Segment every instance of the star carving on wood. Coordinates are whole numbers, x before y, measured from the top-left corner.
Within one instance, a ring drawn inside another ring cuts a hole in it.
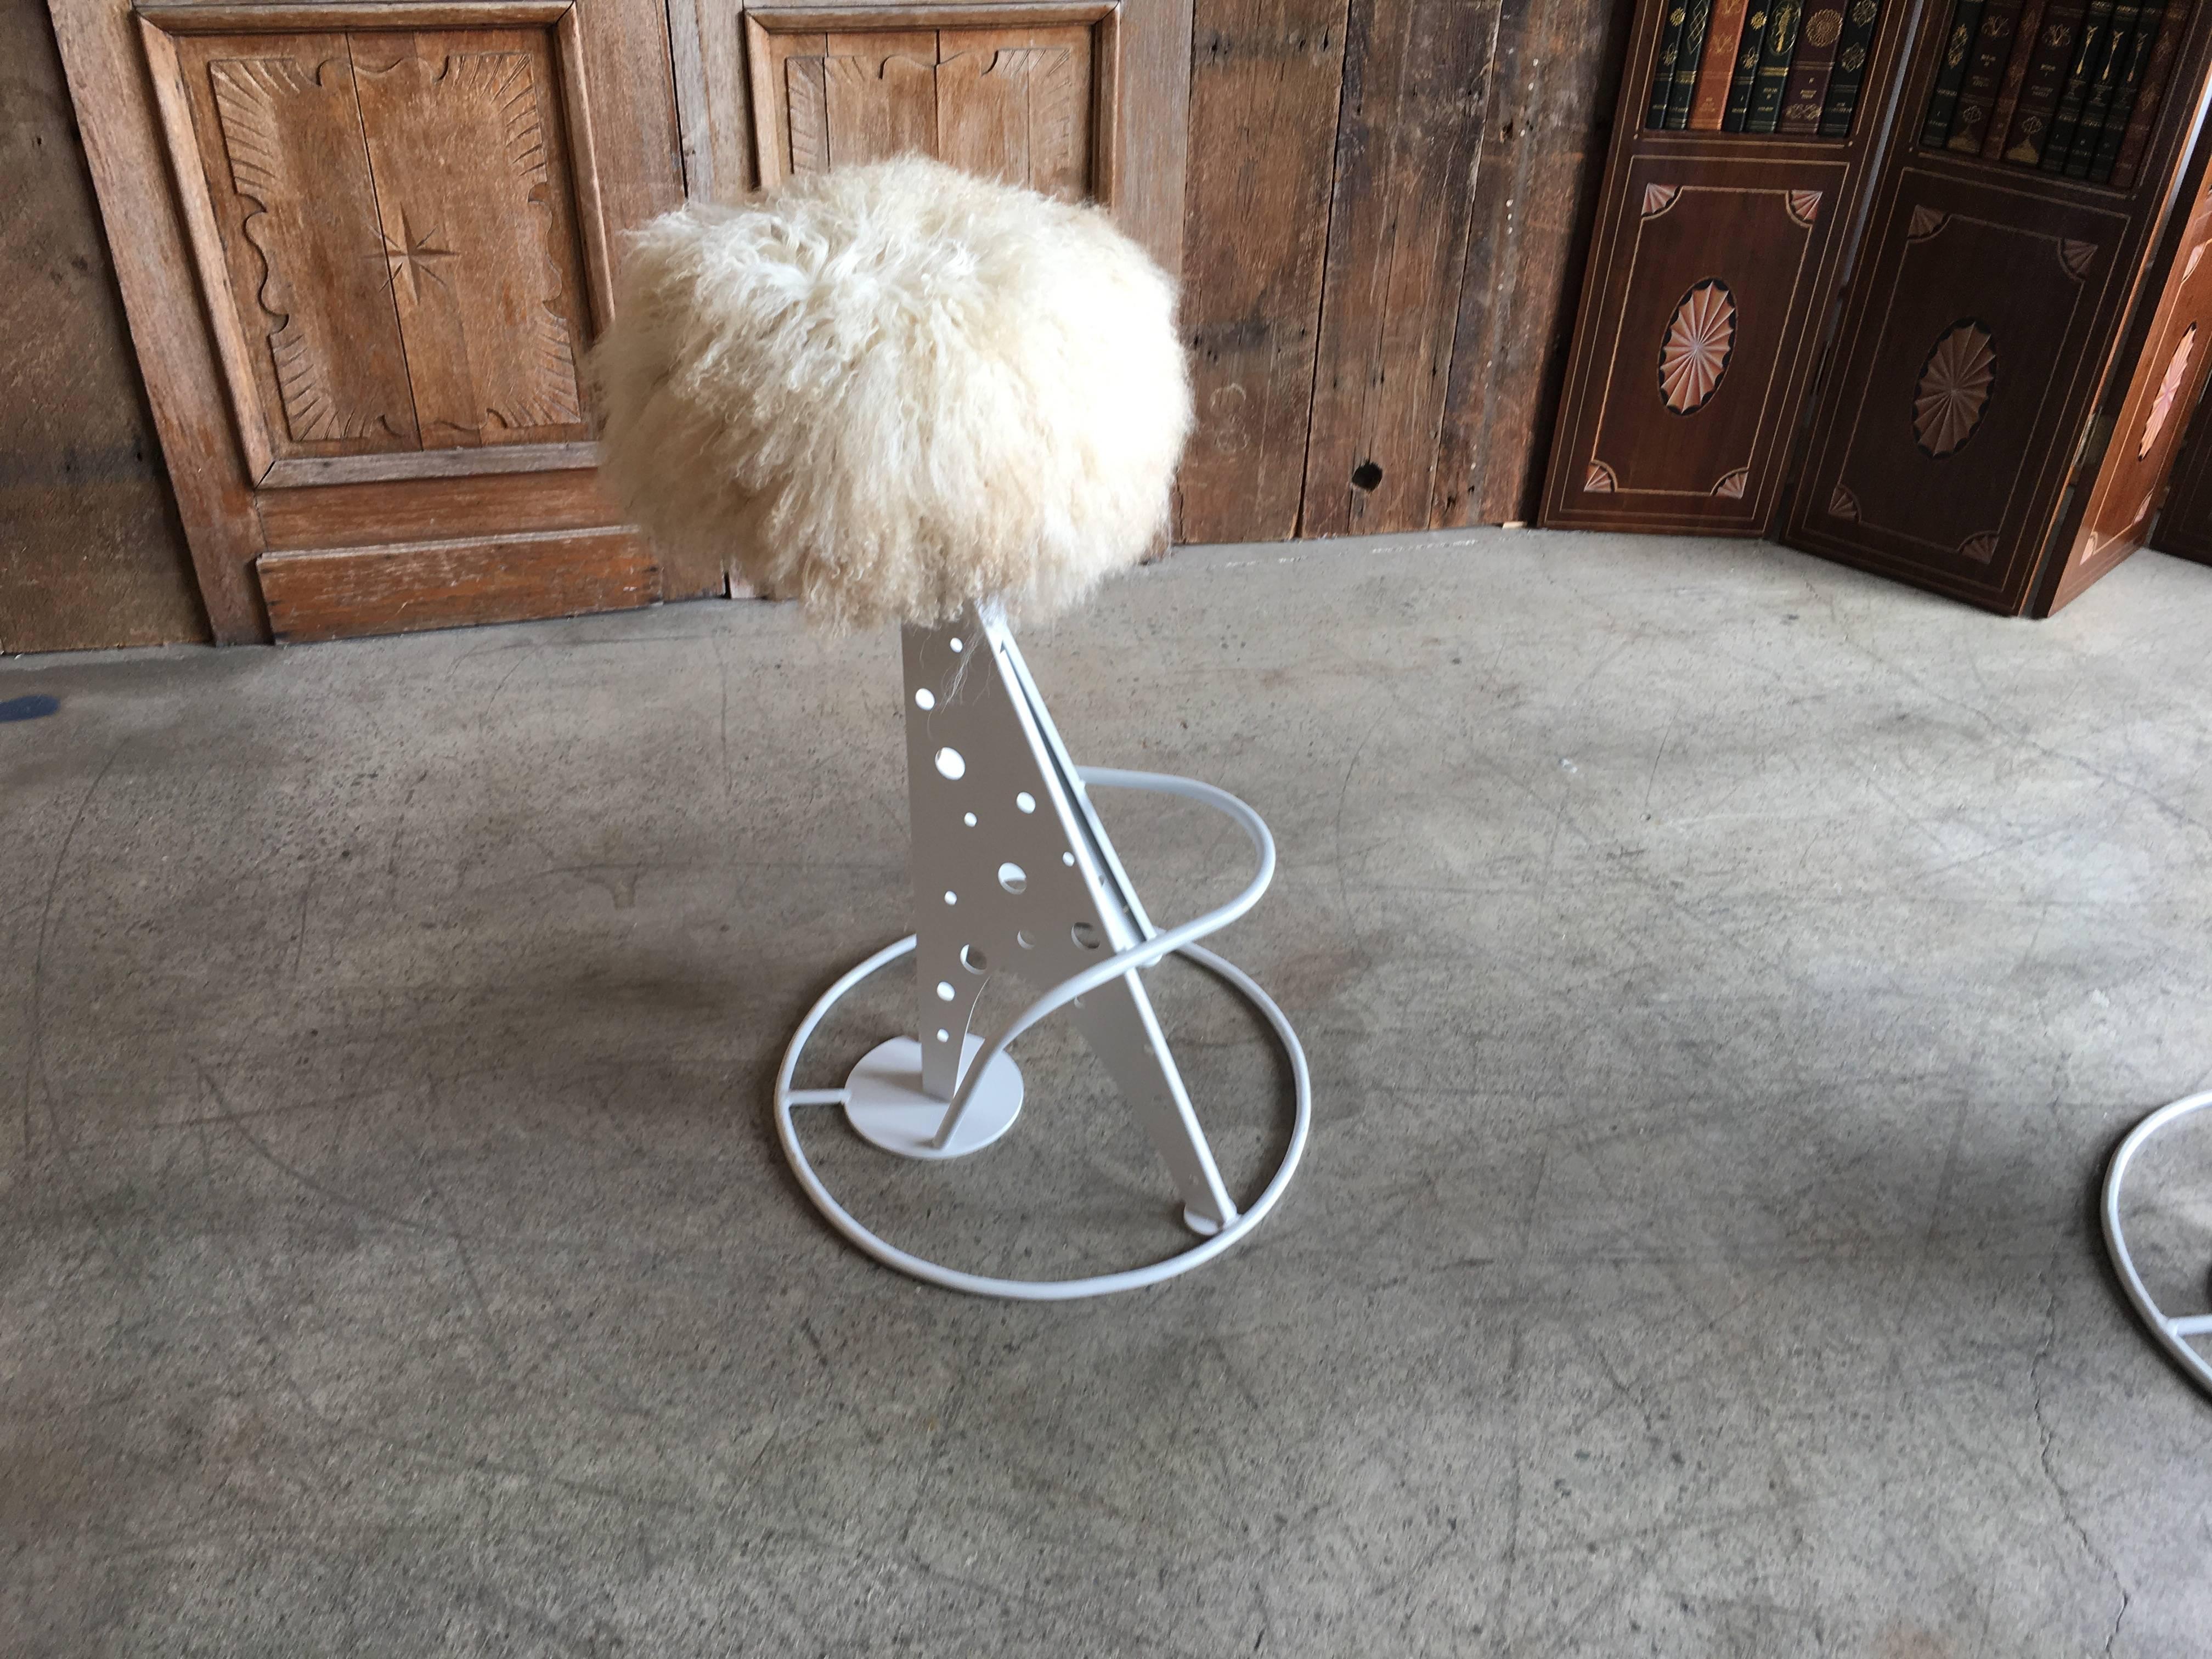
[[[441,235],[436,229],[417,235],[403,208],[400,240],[396,240],[387,233],[380,232],[383,250],[369,257],[384,260],[387,266],[386,286],[396,289],[403,273],[406,276],[409,299],[421,299],[421,280],[426,276],[441,287],[450,287],[437,269],[438,263],[459,258],[458,251],[437,246]]]

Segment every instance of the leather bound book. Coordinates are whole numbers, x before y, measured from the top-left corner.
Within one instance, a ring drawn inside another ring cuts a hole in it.
[[[2142,9],[2138,0],[2117,0],[2105,55],[2088,91],[2082,117],[2075,134],[2064,167],[2066,177],[2087,179],[2119,86],[2132,53]]]
[[[1731,131],[1744,131],[1756,83],[1756,74],[1763,53],[1765,33],[1770,19],[1765,0],[1753,0],[1741,39],[1735,69],[1731,78],[1722,130]]]
[[[2003,152],[2004,160],[2030,166],[2037,166],[2072,62],[2085,16],[2087,0],[2048,0],[2035,51],[2017,103]]]
[[[1948,146],[1952,151],[1979,155],[2015,45],[2022,0],[1987,0],[1975,44],[1951,125]]]
[[[1688,122],[1690,130],[1721,131],[1736,58],[1744,33],[1749,0],[1714,0]]]
[[[1823,137],[1849,137],[1881,10],[1880,0],[1853,0],[1848,10],[1819,131]]]
[[[1711,8],[1711,0],[1688,0],[1684,27],[1680,37],[1665,125],[1668,130],[1686,130],[1700,70]]]
[[[2045,173],[2063,173],[2091,87],[2108,52],[2114,0],[2089,0],[2075,57],[2045,137],[2039,167]]]
[[[2116,188],[2131,187],[2171,78],[2172,68],[2191,9],[2190,0],[2169,0],[2148,64],[2143,70],[2118,155],[2108,179]]]
[[[1978,36],[1984,0],[1955,0],[1951,24],[1942,44],[1942,59],[1936,83],[1924,117],[1921,142],[1923,147],[1942,148],[1948,143],[1954,116]]]
[[[1778,132],[1814,136],[1819,130],[1844,25],[1844,0],[1812,0],[1801,26],[1797,49],[1789,73]]]
[[[2000,160],[2028,71],[2035,56],[2045,10],[2045,0],[2025,0],[2014,33],[2013,49],[1985,131],[1981,154],[1985,160]]]
[[[2123,68],[2096,148],[2085,175],[2093,182],[2108,182],[2124,140],[2144,73],[2162,30],[2163,0],[2147,0]]]
[[[1673,4],[1664,19],[1648,106],[1646,125],[1649,129],[1662,129],[1672,93],[1680,38],[1686,15],[1684,3]]]
[[[1772,133],[1778,131],[1792,60],[1795,56],[1802,14],[1801,0],[1777,0],[1770,13],[1770,21],[1762,48],[1750,110],[1744,129],[1748,133]]]

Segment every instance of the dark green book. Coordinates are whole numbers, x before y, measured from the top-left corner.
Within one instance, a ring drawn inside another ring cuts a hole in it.
[[[2063,174],[2088,96],[2090,87],[2109,52],[2114,0],[2090,0],[2069,74],[2042,145],[2039,164],[2041,171]]]
[[[1711,9],[1711,0],[1688,0],[1664,125],[1668,130],[1686,130],[1704,52]]]
[[[2164,22],[2165,0],[2148,0],[2142,9],[2141,20],[2125,70],[2087,176],[2092,182],[2105,183],[2110,181],[2128,131],[2145,76]]]
[[[1778,126],[1802,17],[1802,0],[1778,0],[1770,11],[1770,21],[1762,46],[1751,103],[1743,130],[1748,133],[1774,133]]]
[[[1836,68],[1831,79],[1819,131],[1821,137],[1849,137],[1856,103],[1863,80],[1875,30],[1881,14],[1880,0],[1855,0],[1847,11],[1844,32],[1838,44]]]
[[[1941,66],[1925,115],[1921,143],[1926,147],[1942,149],[1948,143],[1960,94],[1969,69],[1978,33],[1984,0],[1956,0],[1950,26],[1942,43]]]
[[[1677,0],[1666,15],[1650,89],[1646,125],[1648,129],[1662,129],[1672,95],[1674,73],[1680,57],[1680,45],[1686,18],[1685,4]]]
[[[1743,27],[1735,68],[1733,73],[1722,129],[1728,131],[1745,131],[1770,15],[1765,4],[1754,0]]]
[[[2120,81],[2133,54],[2142,10],[2139,0],[2116,0],[2106,56],[2089,89],[2082,116],[2075,133],[2064,169],[2067,178],[2087,179],[2107,123]]]

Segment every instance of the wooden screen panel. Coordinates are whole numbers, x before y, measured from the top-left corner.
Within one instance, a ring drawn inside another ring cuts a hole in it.
[[[1004,27],[974,27],[978,10],[919,7],[908,13],[918,26],[944,16],[970,26],[889,27],[819,33],[787,30],[775,12],[747,13],[752,107],[762,180],[769,186],[788,176],[920,152],[959,167],[1074,201],[1091,196],[1110,201],[1110,184],[1097,164],[1105,149],[1100,129],[1112,106],[1110,54],[1102,49],[1100,22],[1066,21],[1066,7],[1029,8],[1009,3]]]
[[[192,151],[173,158],[187,182],[205,181],[227,291],[210,301],[231,309],[225,321],[240,343],[230,372],[247,380],[231,388],[244,439],[264,471],[270,458],[362,454],[419,447],[418,428],[398,317],[380,261],[377,210],[345,34],[206,35],[177,42],[178,67],[191,110]]]
[[[460,28],[420,33],[374,31],[186,35],[173,43],[176,85],[189,116],[189,152],[172,158],[202,211],[203,269],[211,273],[241,439],[258,483],[277,486],[323,480],[331,460],[508,445],[578,445],[588,439],[576,359],[587,334],[584,265],[551,30],[544,27]]]
[[[2190,434],[2181,442],[2163,506],[2160,511],[2148,544],[2155,550],[2212,565],[2212,437],[2203,407],[2198,407]]]
[[[1632,222],[1616,235],[1599,309],[1613,326],[1588,349],[1585,374],[1571,386],[1560,421],[1565,450],[1554,457],[1546,522],[1562,526],[1634,526],[1755,533],[1771,514],[1778,452],[1789,437],[1795,410],[1790,392],[1802,353],[1802,334],[1814,313],[1846,168],[1841,161],[1707,161],[1691,169],[1672,156],[1636,156],[1626,170]]]
[[[2144,544],[2187,425],[2212,367],[2212,189],[2199,189],[2108,443],[2078,528],[2041,610],[2045,614],[2060,608]]]
[[[1794,436],[1821,352],[1826,323],[1850,255],[1871,173],[1889,128],[1883,116],[1917,7],[1891,0],[1867,20],[1874,28],[1856,118],[1844,135],[1654,128],[1648,120],[1649,94],[1665,40],[1681,29],[1679,0],[1638,0],[1618,91],[1610,153],[1547,468],[1540,521],[1550,526],[1760,536],[1773,525],[1785,494]]]
[[[2008,613],[2023,608],[2078,431],[2080,401],[2100,372],[2099,338],[2130,276],[2118,260],[2129,216],[2092,201],[2059,199],[1905,165],[1878,210],[1854,305],[1839,338],[1793,514],[1790,543],[1911,579]]]

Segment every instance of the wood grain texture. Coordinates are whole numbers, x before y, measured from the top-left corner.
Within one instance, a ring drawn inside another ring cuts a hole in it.
[[[942,121],[972,112],[974,125],[956,130],[956,142],[973,143],[988,118],[982,100],[948,110],[945,82],[1045,72],[1048,65],[1012,58],[996,70],[981,63],[941,68],[966,51],[956,36],[996,37],[1018,52],[1030,33],[1048,54],[1060,31],[1080,29],[1088,37],[1089,70],[1071,66],[1091,105],[1081,161],[1047,166],[1048,184],[1064,194],[1079,166],[1093,194],[1109,202],[1118,222],[1171,272],[1180,270],[1189,105],[1191,0],[976,0],[793,7],[672,0],[693,9],[672,24],[679,40],[698,33],[699,71],[681,77],[709,106],[683,115],[685,131],[707,133],[714,196],[732,200],[744,187],[773,188],[793,168],[794,113],[803,155],[838,166],[915,148],[938,154]],[[820,59],[819,120],[815,119],[816,66],[793,59]],[[1011,85],[976,88],[1012,104]],[[1110,74],[1119,100],[1097,106]],[[871,52],[877,55],[872,80],[858,65]]]
[[[1436,527],[1533,520],[1538,510],[1562,379],[1572,342],[1577,300],[1604,166],[1628,18],[1615,8],[1607,26],[1582,0],[1535,0],[1503,11],[1491,77],[1492,88],[1475,177],[1473,216],[1441,429],[1430,521]]]
[[[125,0],[52,0],[52,15],[153,418],[164,453],[211,635],[220,643],[266,639],[265,620],[250,565],[260,550],[245,460],[223,392],[223,371],[201,316],[198,279],[172,183],[163,129],[147,83],[148,73],[135,22]]]
[[[1298,533],[1348,9],[1347,0],[1200,0],[1192,70],[1191,158],[1181,324],[1191,349],[1198,425],[1184,460],[1178,491],[1177,538],[1189,543],[1285,539]]]
[[[256,503],[267,548],[286,550],[485,537],[513,532],[519,525],[550,530],[616,527],[620,511],[600,485],[595,471],[568,472],[482,475],[407,483],[354,483],[261,492]]]
[[[276,641],[289,643],[526,620],[641,607],[662,598],[653,553],[640,536],[627,530],[600,530],[263,555],[257,565]]]
[[[9,211],[0,215],[0,334],[10,342],[0,377],[0,653],[198,641],[209,636],[143,390],[53,39],[42,7],[0,6],[0,54],[9,65],[9,94],[0,100],[0,176],[9,180]]]
[[[1385,532],[1427,527],[1472,207],[1473,181],[1498,14],[1462,0],[1364,0],[1353,7],[1347,46],[1300,529],[1308,535]]]
[[[374,179],[381,256],[371,264],[397,309],[424,448],[575,442],[586,438],[578,359],[589,332],[566,132],[549,33],[543,29],[360,33],[350,36],[361,124]]]
[[[195,251],[252,477],[259,479],[275,458],[363,454],[420,447],[399,325],[379,261],[375,202],[347,39],[343,33],[197,34],[174,39],[150,27],[143,31],[178,177],[179,201],[193,227]]]

